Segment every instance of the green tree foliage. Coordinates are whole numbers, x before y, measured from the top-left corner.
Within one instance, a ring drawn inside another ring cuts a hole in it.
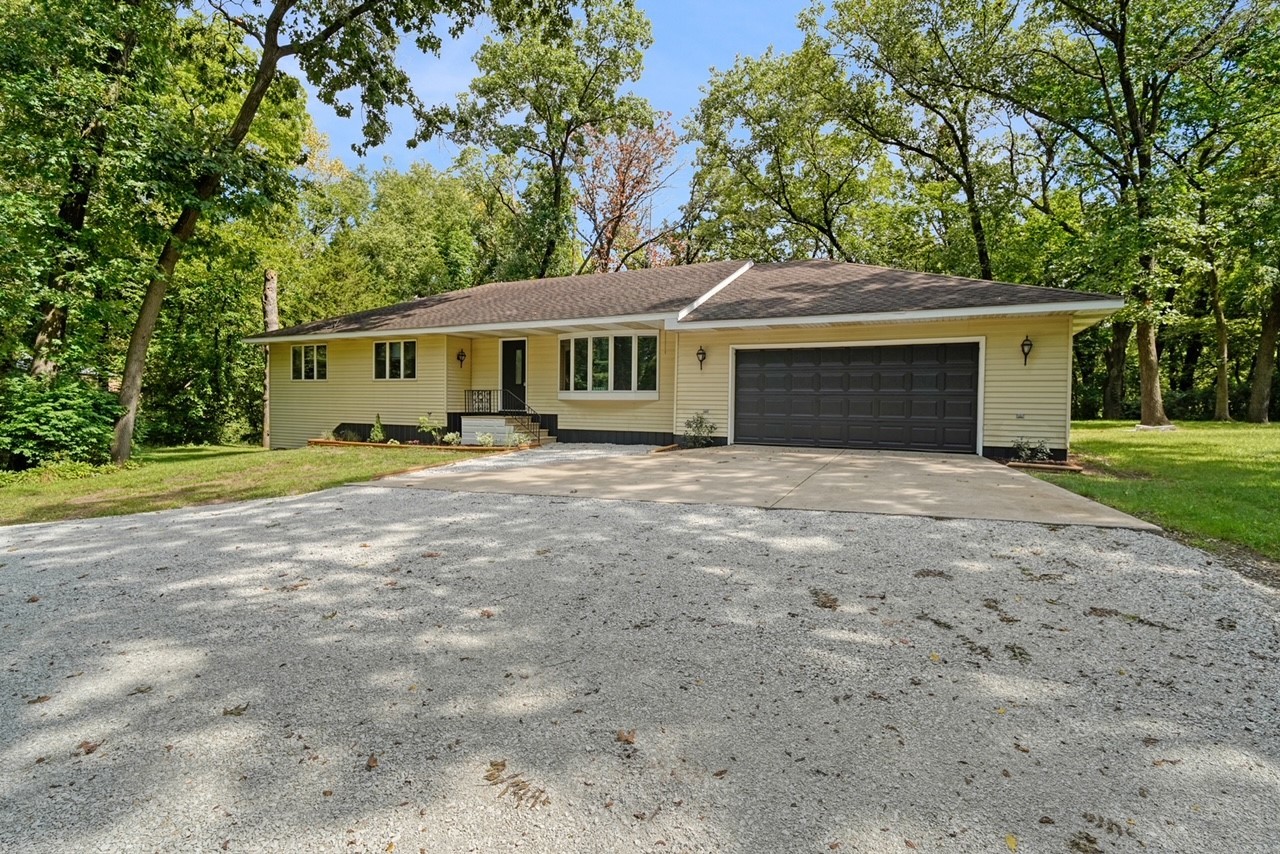
[[[694,115],[685,126],[699,144],[694,194],[699,206],[690,239],[704,246],[706,257],[742,257],[769,260],[802,257],[827,257],[867,263],[894,263],[915,253],[919,239],[896,203],[901,200],[902,173],[892,165],[881,146],[862,131],[839,121],[821,90],[828,86],[835,68],[815,51],[779,56],[769,52],[762,57],[739,59],[732,69],[713,76]]]
[[[915,185],[937,197],[931,208],[946,213],[954,196],[962,203],[974,275],[986,279],[994,278],[991,241],[993,220],[1008,208],[999,132],[1007,123],[1006,111],[998,98],[954,86],[957,66],[972,76],[987,76],[993,40],[1000,35],[983,26],[987,14],[1000,21],[1010,10],[998,3],[987,4],[979,17],[969,3],[936,3],[929,0],[835,0],[828,15],[816,9],[801,17],[808,51],[817,51],[826,61],[824,86],[818,87],[831,114],[892,150],[913,174]],[[949,240],[953,229],[948,222],[938,232]],[[957,258],[950,265],[955,272],[966,271]]]
[[[621,89],[641,76],[644,52],[652,43],[650,22],[631,0],[586,0],[568,32],[540,23],[486,39],[474,59],[480,73],[452,113],[452,137],[460,143],[496,151],[504,160],[488,168],[501,176],[496,186],[505,188],[504,178],[514,176],[518,193],[505,204],[512,216],[515,233],[498,277],[508,279],[535,278],[572,273],[577,260],[574,242],[572,173],[588,132],[615,133],[635,124],[651,124],[653,112],[646,101]]]

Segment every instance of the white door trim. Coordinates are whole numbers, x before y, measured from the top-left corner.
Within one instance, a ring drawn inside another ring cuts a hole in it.
[[[839,349],[861,347],[896,346],[948,343],[977,343],[979,347],[978,356],[976,454],[981,456],[984,443],[985,364],[986,336],[955,337],[884,339],[838,342],[747,344],[730,344],[730,362],[728,386],[728,427],[727,442],[731,445],[735,443],[736,377],[736,358],[738,350],[803,349],[820,349],[824,348]]]

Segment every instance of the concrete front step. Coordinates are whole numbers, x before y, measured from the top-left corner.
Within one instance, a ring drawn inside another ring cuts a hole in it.
[[[502,447],[510,444],[511,438],[515,433],[529,434],[524,419],[514,416],[462,416],[462,444],[479,444],[481,435],[492,436],[494,447]],[[538,444],[552,444],[556,440],[544,429],[539,429],[538,434]]]

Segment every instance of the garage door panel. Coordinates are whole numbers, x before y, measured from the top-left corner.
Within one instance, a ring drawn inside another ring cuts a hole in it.
[[[831,447],[874,448],[975,452],[977,443],[978,344],[956,344],[794,348],[737,351],[735,374],[735,442]]]

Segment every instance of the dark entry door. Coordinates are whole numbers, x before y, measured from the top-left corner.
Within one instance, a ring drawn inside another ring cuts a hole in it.
[[[977,449],[977,412],[979,347],[976,343],[940,343],[936,344],[743,350],[736,353],[734,441],[749,444],[941,451],[975,453]]]
[[[523,340],[503,340],[501,344],[501,368],[503,400],[502,409],[523,411],[526,407],[526,350],[527,342]]]

